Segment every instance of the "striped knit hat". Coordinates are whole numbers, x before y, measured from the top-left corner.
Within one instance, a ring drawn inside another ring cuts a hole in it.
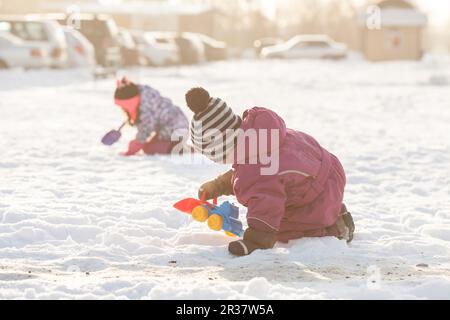
[[[235,114],[232,110],[225,102],[218,98],[211,98],[206,90],[202,88],[192,88],[186,95],[186,101],[189,107],[195,114],[190,125],[190,130],[191,140],[196,150],[202,153],[214,162],[221,163],[225,163],[227,155],[234,150],[235,142],[238,132],[237,130],[240,126],[242,122],[241,118]]]

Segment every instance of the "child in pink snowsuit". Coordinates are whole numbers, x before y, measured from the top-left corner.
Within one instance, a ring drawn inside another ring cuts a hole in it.
[[[266,176],[261,173],[263,165],[259,159],[252,163],[242,163],[237,161],[239,154],[233,158],[232,170],[201,186],[199,194],[211,199],[224,195],[235,195],[238,201],[248,208],[247,216],[248,228],[245,232],[242,240],[231,242],[228,251],[237,256],[247,255],[258,249],[272,249],[277,240],[284,242],[305,237],[315,237],[334,236],[349,242],[353,239],[354,225],[352,217],[343,203],[344,188],[346,183],[344,170],[337,157],[326,150],[312,137],[305,133],[287,128],[282,118],[269,109],[258,107],[245,111],[242,118],[234,114],[224,101],[217,98],[211,98],[208,92],[202,88],[193,88],[186,95],[187,106],[195,113],[190,129],[191,139],[195,148],[215,162],[227,163],[227,154],[236,153],[236,143],[239,131],[244,132],[250,129],[276,129],[279,133],[278,147],[268,152],[279,152],[279,164],[277,172]],[[224,135],[223,148],[213,148],[208,129],[215,129],[215,133],[238,132],[234,135]],[[253,149],[247,144],[245,150]]]
[[[180,141],[183,135],[187,137],[189,123],[187,118],[180,108],[174,105],[171,100],[160,95],[158,91],[150,86],[142,85],[137,85],[131,82],[127,78],[123,78],[117,85],[114,97],[116,106],[117,104],[127,115],[129,124],[136,127],[138,131],[135,139],[129,143],[128,151],[122,154],[125,156],[131,156],[136,154],[142,150],[146,155],[161,154],[169,154],[174,146]],[[174,137],[179,137],[180,139],[172,141]]]

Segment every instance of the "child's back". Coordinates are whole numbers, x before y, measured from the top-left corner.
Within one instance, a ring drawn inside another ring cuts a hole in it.
[[[140,120],[137,125],[138,131],[137,140],[141,143],[145,143],[146,139],[150,136],[153,131],[157,132],[160,139],[170,141],[173,133],[177,130],[184,130],[187,132],[189,124],[187,118],[179,107],[173,104],[171,100],[163,96],[155,89],[149,86],[143,85],[138,85],[141,99],[140,110]]]

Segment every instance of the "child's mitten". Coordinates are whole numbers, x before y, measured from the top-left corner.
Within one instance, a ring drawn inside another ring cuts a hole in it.
[[[273,248],[276,242],[276,234],[259,231],[248,227],[244,234],[243,240],[234,241],[229,244],[229,252],[237,256],[245,256],[250,254],[254,251],[258,249],[269,249]]]
[[[217,198],[224,195],[234,195],[232,183],[233,170],[231,170],[211,181],[207,182],[200,187],[198,194],[199,198],[205,197],[204,200],[209,200]]]
[[[146,155],[165,154],[169,154],[171,151],[173,146],[171,141],[167,140],[162,140],[156,135],[155,134],[149,141],[144,144],[142,149],[143,151]]]
[[[131,140],[129,144],[128,151],[124,153],[121,153],[121,155],[126,156],[131,156],[136,154],[142,149],[144,145],[140,143],[136,140]]]

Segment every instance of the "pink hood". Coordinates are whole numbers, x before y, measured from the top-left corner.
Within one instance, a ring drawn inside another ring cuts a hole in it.
[[[284,120],[274,112],[268,109],[257,107],[244,112],[243,117],[243,121],[240,128],[250,136],[249,131],[254,131],[257,143],[251,143],[248,138],[244,140],[242,134],[238,136],[239,142],[235,150],[235,159],[234,164],[241,163],[249,163],[250,159],[259,163],[262,162],[259,155],[270,155],[274,152],[279,152],[280,147],[282,146],[286,138],[287,130]],[[278,138],[278,141],[272,141],[272,138]]]
[[[139,108],[140,100],[140,96],[136,96],[129,99],[125,99],[121,100],[122,99],[115,99],[115,104],[121,107],[123,111],[127,113],[132,121],[134,122],[132,123],[136,123],[138,119]]]

